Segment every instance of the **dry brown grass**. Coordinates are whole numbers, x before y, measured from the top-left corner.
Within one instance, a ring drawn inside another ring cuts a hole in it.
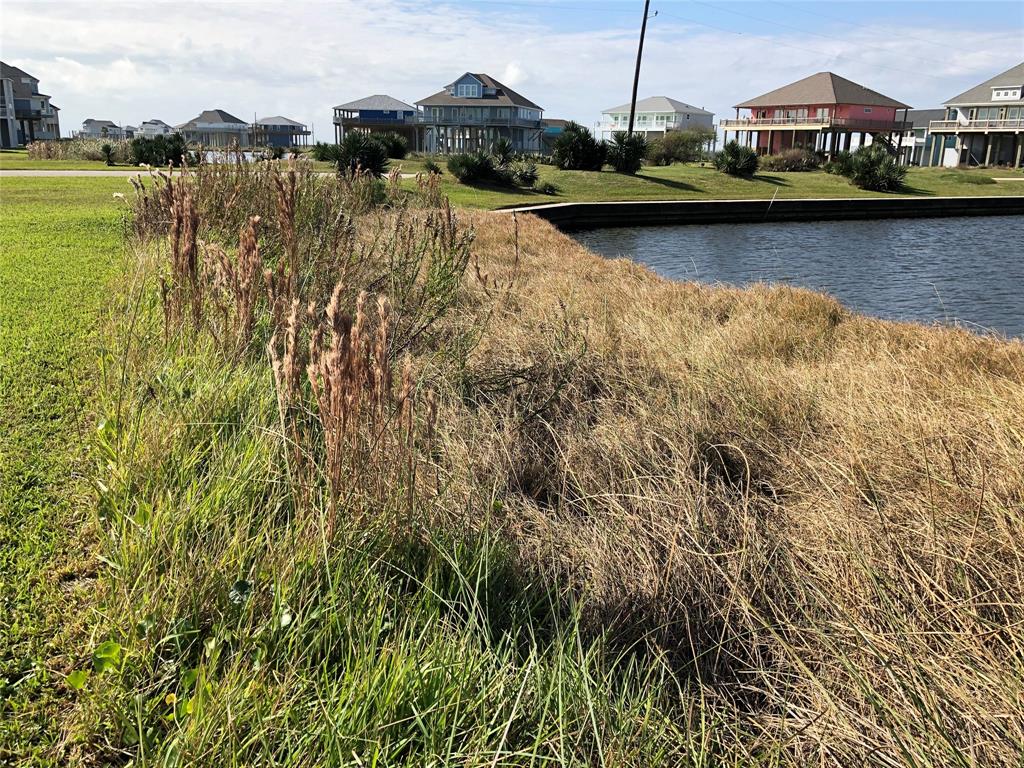
[[[851,314],[829,297],[799,289],[759,286],[744,290],[667,281],[630,262],[600,259],[537,218],[434,210],[368,210],[349,220],[346,205],[362,206],[362,194],[299,177],[231,178],[219,171],[195,196],[199,222],[192,227],[185,198],[171,200],[170,242],[188,244],[187,231],[239,237],[246,275],[263,259],[270,296],[256,308],[255,337],[270,338],[270,362],[250,359],[236,376],[240,386],[273,378],[288,469],[286,503],[324,524],[324,562],[348,561],[344,538],[379,517],[408,513],[407,528],[384,520],[389,536],[411,548],[435,537],[478,541],[494,535],[522,581],[556,604],[528,628],[536,649],[558,645],[543,633],[579,632],[579,647],[601,637],[615,658],[636,658],[629,672],[620,664],[593,690],[606,703],[664,662],[673,675],[650,685],[647,720],[611,719],[603,738],[629,745],[606,764],[641,764],[647,738],[657,754],[696,760],[694,746],[677,743],[695,724],[722,764],[1018,765],[1024,736],[1024,345],[947,329],[889,323]],[[171,245],[169,259],[184,286],[218,273],[194,270],[187,250]],[[483,610],[431,594],[443,608],[427,624],[449,630],[459,612]],[[298,563],[279,531],[260,540],[286,572]],[[247,564],[260,558],[232,536],[206,540],[211,561],[238,545]],[[253,517],[263,520],[263,496],[281,488],[253,472]],[[314,644],[300,658],[334,673],[335,656]],[[215,622],[220,610],[214,598],[194,608],[197,623]],[[224,202],[242,231],[206,219]],[[388,586],[383,591],[399,624],[408,609]],[[324,598],[315,581],[293,587],[312,604]],[[338,630],[325,626],[315,642],[333,649]],[[153,438],[150,452],[157,460],[174,452]],[[510,660],[494,680],[523,672]],[[270,430],[257,417],[240,431]],[[414,410],[417,389],[435,394]],[[260,293],[236,288],[235,303]],[[582,625],[558,623],[580,610]],[[211,565],[194,579],[214,583]],[[227,518],[214,499],[210,519]],[[547,712],[538,693],[532,712]]]
[[[514,254],[510,217],[481,214],[471,219],[480,261],[487,272],[516,269],[518,277],[469,361],[469,395],[441,410],[445,466],[469,509],[499,497],[501,522],[531,567],[559,590],[585,595],[593,627],[615,627],[625,638],[667,654],[713,698],[725,700],[800,762],[949,764],[1014,765],[1024,744],[1024,344],[982,338],[960,330],[890,323],[851,314],[829,297],[799,289],[759,286],[745,290],[666,281],[629,262],[600,259],[538,219],[522,217],[521,254]]]

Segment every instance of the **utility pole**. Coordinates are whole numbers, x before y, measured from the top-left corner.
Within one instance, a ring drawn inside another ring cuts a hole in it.
[[[633,132],[635,116],[635,111],[642,56],[643,47],[649,11],[650,0],[645,0],[643,17],[639,41],[633,85],[629,122],[627,134],[631,136]]]

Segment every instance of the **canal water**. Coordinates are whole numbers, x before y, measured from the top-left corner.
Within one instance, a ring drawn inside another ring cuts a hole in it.
[[[602,256],[631,258],[672,279],[744,285],[756,282],[783,283],[827,292],[853,310],[888,319],[956,324],[976,332],[1024,338],[1024,216],[899,219],[864,221],[701,225],[601,229],[574,234],[579,241]]]

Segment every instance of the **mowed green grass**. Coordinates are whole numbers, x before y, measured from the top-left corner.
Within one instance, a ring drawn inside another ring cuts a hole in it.
[[[688,164],[677,164],[666,167],[644,167],[635,177],[611,172],[563,171],[551,166],[539,166],[539,185],[549,181],[558,188],[557,194],[549,195],[531,190],[514,190],[460,184],[446,172],[442,178],[443,190],[455,205],[489,209],[518,205],[582,201],[722,199],[824,198],[894,196],[890,193],[876,193],[859,189],[844,178],[821,171],[796,173],[762,172],[749,179],[738,178],[717,172],[714,168]],[[995,182],[994,178],[1022,177],[1022,172],[1004,169],[978,169],[910,168],[906,180],[907,189],[899,194],[917,196],[1024,195],[1024,182]]]
[[[104,161],[75,160],[41,160],[29,158],[26,151],[22,149],[0,150],[0,170],[133,170],[136,166],[122,165],[107,166]]]
[[[92,592],[92,575],[81,521],[88,516],[89,492],[83,479],[82,432],[90,428],[87,398],[95,366],[92,339],[110,278],[117,271],[121,252],[122,211],[112,193],[129,189],[128,180],[113,178],[0,178],[0,469],[0,764],[42,764],[48,745],[60,736],[58,717],[69,693],[64,681],[69,663],[65,654],[76,650],[74,627],[84,619],[75,602]]]

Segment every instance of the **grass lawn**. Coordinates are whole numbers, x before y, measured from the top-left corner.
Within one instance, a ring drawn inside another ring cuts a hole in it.
[[[42,751],[60,736],[58,713],[66,706],[67,651],[77,652],[73,627],[85,618],[75,607],[81,595],[92,594],[92,570],[81,533],[88,488],[83,479],[80,432],[91,428],[85,405],[95,361],[90,342],[109,279],[116,270],[121,250],[121,213],[111,193],[129,189],[127,179],[108,178],[0,179],[0,400],[3,416],[0,431],[0,617],[0,764],[42,764]]]
[[[708,167],[678,164],[666,167],[645,167],[636,177],[610,172],[563,171],[550,166],[540,166],[540,183],[551,182],[560,190],[553,196],[530,190],[461,185],[445,172],[442,187],[454,204],[476,208],[490,209],[518,205],[581,201],[720,199],[888,196],[858,189],[843,178],[819,171],[798,173],[773,172],[761,173],[750,179],[731,177]],[[993,169],[962,170],[938,168],[910,168],[908,174],[906,195],[936,196],[955,195],[1024,195],[1024,182],[994,182],[993,177],[1022,177],[1021,170]]]
[[[102,161],[74,160],[40,160],[30,159],[25,150],[11,149],[0,150],[0,170],[109,170],[113,169],[134,170],[137,166],[121,165],[108,166]]]

